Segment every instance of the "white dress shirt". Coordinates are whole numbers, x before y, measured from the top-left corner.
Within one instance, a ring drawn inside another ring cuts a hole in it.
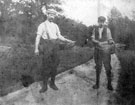
[[[53,39],[57,39],[57,38],[61,39],[65,39],[61,34],[58,26],[56,26],[58,25],[52,22],[49,22],[47,19],[46,21],[40,24],[37,31],[37,35],[41,36],[43,39],[49,39],[49,40]]]

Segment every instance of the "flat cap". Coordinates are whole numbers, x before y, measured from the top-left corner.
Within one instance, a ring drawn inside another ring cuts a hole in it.
[[[105,22],[106,20],[107,19],[103,16],[99,16],[98,18],[98,22]]]
[[[47,14],[52,14],[56,15],[57,13],[58,12],[53,9],[48,9],[47,12]]]

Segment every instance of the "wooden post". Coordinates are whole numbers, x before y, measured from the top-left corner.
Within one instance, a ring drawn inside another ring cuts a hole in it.
[[[101,10],[100,5],[100,0],[98,0],[97,5],[97,17],[101,16],[100,15],[100,8]]]

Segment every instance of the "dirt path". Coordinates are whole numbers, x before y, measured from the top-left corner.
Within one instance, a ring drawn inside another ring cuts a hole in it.
[[[51,89],[49,87],[47,93],[39,94],[40,87],[41,88],[39,83],[35,83],[33,84],[28,88],[24,88],[21,90],[11,93],[4,97],[0,98],[1,105],[108,105],[108,100],[111,98],[112,92],[107,91],[106,86],[106,76],[103,68],[101,78],[101,85],[99,90],[96,90],[92,89],[92,87],[95,82],[95,72],[93,59],[87,63],[79,66],[73,69],[73,73],[71,74],[68,73],[70,72],[66,72],[62,74],[58,75],[56,82],[56,83],[59,88],[58,92]],[[118,72],[119,67],[119,63],[116,56],[114,55],[112,55],[112,63],[114,76],[113,83],[114,88],[115,88],[117,84],[116,84],[118,76],[117,74]]]

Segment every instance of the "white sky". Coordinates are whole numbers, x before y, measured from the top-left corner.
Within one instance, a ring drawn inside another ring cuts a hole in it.
[[[59,0],[62,2],[62,6],[61,6],[64,11],[63,15],[64,14],[67,17],[83,23],[88,26],[90,25],[97,24],[97,19],[98,15],[97,11],[98,5],[98,0]],[[102,15],[106,17],[109,13],[112,7],[116,7],[122,14],[122,15],[127,16],[131,19],[132,19],[132,10],[134,10],[135,12],[135,0],[100,0],[100,15]],[[19,1],[17,0],[12,0],[15,1]],[[31,1],[29,0],[24,0],[27,1]]]
[[[97,16],[98,18],[97,8],[98,0],[61,0],[62,2],[62,7],[64,11],[64,15],[65,15],[70,18],[75,19],[75,20],[83,22],[84,24],[88,26],[90,25],[97,24]],[[111,8],[115,6],[124,16],[126,16],[124,15],[128,16],[130,19],[132,15],[132,10],[134,9],[135,11],[135,0],[100,0],[100,15],[102,15],[106,17],[107,17],[108,13],[110,12]]]

